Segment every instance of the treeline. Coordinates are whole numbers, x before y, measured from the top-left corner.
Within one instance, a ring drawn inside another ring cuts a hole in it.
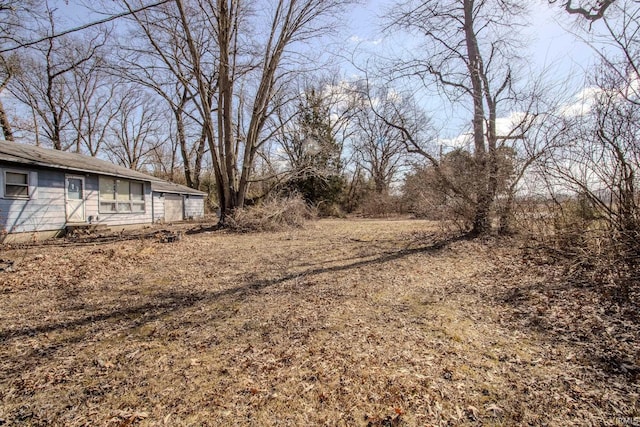
[[[603,2],[549,1],[554,14],[572,16],[578,33],[598,52],[599,66],[584,75],[586,83],[580,99],[573,99],[567,83],[529,68],[526,47],[519,30],[527,24],[528,2],[514,0],[402,1],[392,5],[382,23],[385,38],[401,34],[415,42],[409,47],[350,65],[359,71],[348,76],[332,63],[340,47],[332,36],[342,24],[351,2],[318,0],[282,0],[260,3],[237,0],[169,0],[161,1],[121,0],[96,3],[93,15],[99,23],[72,32],[60,11],[67,7],[54,1],[0,0],[1,125],[5,139],[106,157],[120,164],[210,192],[211,205],[219,210],[221,225],[232,211],[276,197],[298,196],[324,215],[405,213],[446,221],[474,235],[518,232],[534,218],[554,220],[540,229],[561,227],[604,234],[633,259],[638,223],[637,185],[639,120],[638,36],[640,8],[637,1],[619,0]],[[442,119],[459,123],[457,138],[445,138]],[[443,110],[436,114],[427,110],[424,98],[437,98]]]

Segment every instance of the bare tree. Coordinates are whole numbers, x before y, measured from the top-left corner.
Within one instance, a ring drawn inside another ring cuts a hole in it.
[[[519,43],[513,36],[513,27],[518,25],[524,10],[522,2],[507,0],[456,0],[442,1],[432,0],[423,2],[407,1],[398,4],[391,18],[390,27],[404,29],[421,36],[424,42],[423,49],[428,55],[400,62],[395,68],[394,73],[401,76],[417,76],[425,82],[433,83],[454,103],[466,103],[472,112],[470,134],[473,150],[475,181],[472,189],[457,189],[476,206],[471,233],[477,235],[491,231],[490,214],[494,204],[499,184],[499,169],[498,148],[501,137],[496,126],[497,118],[508,111],[511,100],[516,97],[515,74],[518,60],[517,51]],[[432,157],[430,161],[437,166],[437,160]]]
[[[9,44],[19,43],[24,29],[24,24],[37,12],[36,2],[32,0],[2,0],[0,3],[0,46],[3,47]],[[0,94],[5,91],[11,79],[18,70],[18,59],[15,54],[4,53],[0,53]],[[0,100],[0,126],[2,130],[2,135],[5,140],[14,141],[14,132],[1,99]]]
[[[619,1],[610,7],[611,16],[603,16],[604,33],[595,34],[591,41],[595,49],[603,42],[609,47],[609,52],[601,54],[600,66],[593,73],[588,98],[577,112],[563,117],[564,125],[560,132],[552,135],[563,141],[552,157],[545,159],[545,171],[556,185],[563,184],[563,188],[586,198],[599,217],[603,218],[621,241],[636,242],[640,224],[640,208],[637,188],[640,171],[640,85],[640,41],[636,36],[640,30],[640,3],[632,1]]]
[[[180,156],[187,186],[195,188],[199,187],[206,147],[206,137],[201,119],[196,120],[197,114],[196,97],[197,89],[194,85],[193,71],[186,41],[175,3],[171,2],[153,8],[133,13],[130,18],[133,24],[119,47],[120,53],[119,66],[115,71],[129,80],[153,90],[171,108],[174,125],[174,137]],[[211,106],[217,80],[215,66],[217,59],[217,50],[214,39],[206,26],[204,20],[195,18],[197,12],[194,8],[194,18],[190,22],[197,53],[201,60],[201,69],[209,97],[207,101]],[[142,2],[123,0],[123,4],[131,11],[142,7]]]
[[[509,234],[514,231],[514,208],[519,194],[525,196],[529,188],[535,191],[535,185],[529,185],[537,179],[533,171],[540,160],[552,156],[554,151],[561,143],[558,137],[552,137],[564,128],[562,121],[557,118],[559,108],[566,100],[566,82],[561,81],[551,84],[545,81],[545,72],[535,77],[530,77],[527,86],[519,89],[519,95],[512,104],[513,110],[509,116],[499,119],[502,130],[499,135],[497,147],[499,167],[498,187],[496,205],[499,222],[499,231],[503,234]]]
[[[570,14],[578,15],[587,20],[592,22],[603,18],[606,11],[613,5],[616,0],[559,0],[560,5]],[[549,3],[554,4],[558,2],[558,0],[549,0]]]
[[[273,139],[277,141],[279,150],[282,154],[279,159],[284,166],[280,168],[279,188],[285,191],[298,193],[309,203],[319,205],[324,213],[335,210],[344,191],[344,176],[343,148],[351,136],[352,119],[356,111],[355,97],[347,87],[331,78],[319,78],[311,84],[305,79],[304,86],[292,102],[286,103],[280,102],[275,114],[268,124],[268,128],[273,130]]]
[[[386,194],[391,184],[402,166],[405,156],[405,139],[400,131],[386,122],[383,118],[391,120],[397,111],[397,104],[402,101],[400,95],[388,88],[378,88],[374,94],[369,94],[362,99],[358,110],[353,119],[355,130],[353,141],[353,147],[357,155],[357,160],[361,168],[367,171],[373,182],[377,194]]]
[[[131,88],[122,95],[118,111],[111,124],[110,138],[105,147],[108,156],[118,163],[131,169],[140,170],[150,161],[149,157],[160,146],[165,143],[166,129],[162,128],[166,120],[161,111],[153,107],[153,101],[142,91]]]
[[[80,67],[96,58],[107,38],[107,33],[101,31],[93,35],[80,39],[69,36],[56,38],[50,37],[20,57],[19,68],[10,86],[11,93],[32,111],[35,120],[34,127],[36,144],[40,145],[40,130],[56,150],[67,150],[72,147],[78,147],[73,138],[66,138],[64,132],[71,127],[73,98],[70,74]],[[46,20],[42,23],[44,32],[50,35],[55,34],[57,20],[54,9],[49,8],[47,3]]]
[[[282,172],[290,177],[302,174],[310,174],[323,175],[325,170],[309,167],[315,162],[314,155],[334,158],[331,169],[332,173],[341,173],[344,165],[341,158],[344,153],[344,148],[355,132],[353,119],[357,111],[358,98],[346,81],[340,79],[337,73],[331,76],[313,74],[304,76],[293,83],[291,87],[279,93],[278,98],[274,103],[274,111],[265,126],[267,138],[276,141],[278,150],[282,155],[272,154],[279,162],[287,164]],[[320,164],[327,164],[320,160]]]
[[[221,223],[224,223],[225,215],[234,209],[243,207],[250,183],[255,158],[265,140],[262,135],[266,122],[273,112],[273,102],[282,80],[291,77],[284,61],[292,58],[293,51],[292,46],[301,44],[328,31],[331,27],[328,18],[347,3],[334,0],[329,1],[313,0],[279,0],[264,6],[256,17],[260,17],[261,21],[248,21],[253,18],[248,4],[240,0],[200,1],[196,10],[188,11],[185,0],[176,0],[184,33],[188,44],[190,56],[198,91],[198,100],[206,137],[209,142],[221,211]],[[203,69],[203,59],[197,46],[190,19],[196,11],[212,28],[219,52],[219,60],[217,64],[217,84],[215,94],[218,107],[214,117],[210,99],[210,85]],[[267,36],[251,47],[253,52],[242,47],[249,35],[251,23]],[[248,115],[244,117],[243,107],[247,107]],[[257,83],[249,84],[250,80]]]
[[[75,144],[75,152],[84,152],[92,156],[97,156],[109,133],[111,123],[118,113],[119,104],[117,100],[118,88],[123,85],[105,71],[104,60],[98,56],[71,70],[67,79],[71,100],[69,107],[69,142]]]
[[[0,94],[5,91],[12,77],[15,73],[16,67],[16,56],[6,57],[3,54],[0,58],[0,71],[1,75],[0,86]],[[14,136],[13,129],[1,99],[0,97],[0,126],[2,130],[3,139],[9,141],[14,141]]]

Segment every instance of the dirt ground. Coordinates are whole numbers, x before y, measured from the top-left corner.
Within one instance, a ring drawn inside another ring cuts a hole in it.
[[[640,350],[637,311],[605,300],[597,289],[568,285],[558,267],[525,251],[517,240],[471,241],[444,237],[433,223],[423,221],[322,220],[296,231],[238,234],[200,229],[175,241],[145,236],[128,240],[1,248],[0,257],[0,367],[0,425],[119,426],[272,426],[447,426],[451,425],[488,426],[563,426],[640,425]]]

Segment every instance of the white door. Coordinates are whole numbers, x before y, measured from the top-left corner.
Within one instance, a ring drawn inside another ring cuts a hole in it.
[[[165,196],[164,207],[165,213],[164,211],[165,222],[178,221],[183,221],[183,199],[182,195],[166,193]]]
[[[67,222],[71,223],[80,222],[85,222],[85,182],[83,177],[71,176],[67,176],[66,179],[65,198],[66,202],[66,214]]]

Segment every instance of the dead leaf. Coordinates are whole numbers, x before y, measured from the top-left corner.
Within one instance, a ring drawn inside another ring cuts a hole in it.
[[[493,412],[493,416],[500,416],[504,411],[504,410],[495,404],[491,404],[487,406],[484,408],[488,411],[492,411]]]

